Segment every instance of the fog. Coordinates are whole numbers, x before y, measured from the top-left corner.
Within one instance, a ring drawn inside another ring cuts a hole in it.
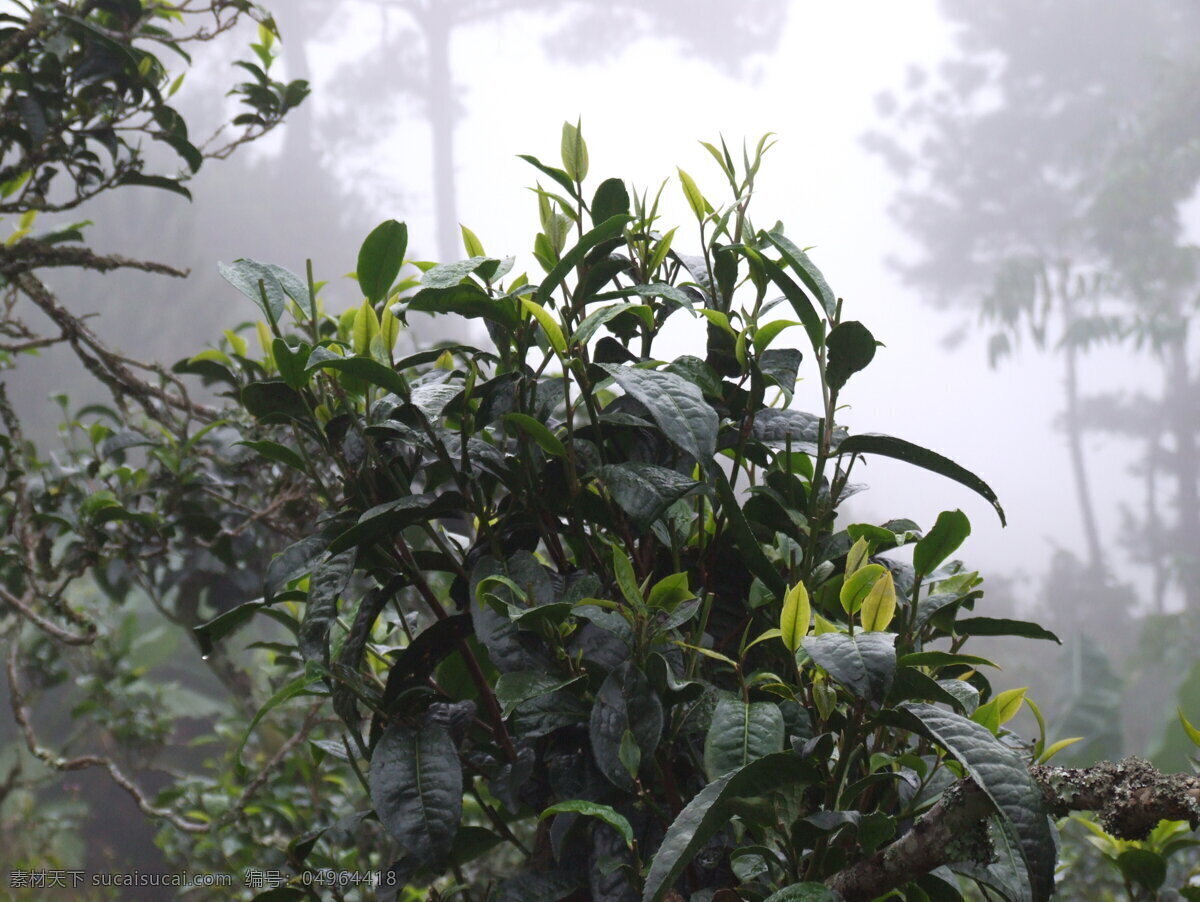
[[[722,179],[698,141],[754,142],[767,131],[778,135],[756,187],[755,223],[784,222],[793,241],[807,247],[854,319],[862,320],[886,346],[847,389],[844,421],[853,431],[887,432],[931,448],[977,472],[996,490],[1009,517],[1006,529],[984,501],[957,484],[888,461],[872,460],[855,475],[871,487],[849,507],[854,520],[910,517],[928,528],[940,509],[964,509],[974,530],[961,556],[1000,586],[1004,602],[1033,617],[1056,552],[1070,552],[1086,568],[1094,555],[1077,498],[1064,416],[1067,370],[1054,333],[1041,349],[1026,335],[996,367],[989,366],[989,342],[997,327],[979,317],[1005,255],[960,256],[948,270],[898,201],[905,190],[944,200],[948,185],[920,182],[927,163],[954,158],[920,112],[947,100],[962,74],[946,61],[977,61],[987,73],[1019,67],[964,26],[965,5],[929,1],[808,4],[768,0],[736,5],[646,0],[637,4],[344,0],[336,5],[283,0],[275,11],[287,49],[281,65],[288,77],[311,77],[314,93],[302,113],[277,136],[228,163],[209,163],[194,188],[195,204],[142,192],[141,207],[94,211],[93,245],[190,266],[194,275],[182,286],[144,276],[79,286],[80,304],[104,308],[101,331],[132,352],[171,360],[194,352],[253,311],[216,274],[216,261],[250,255],[301,270],[311,256],[336,308],[357,301],[346,273],[361,237],[383,217],[407,221],[416,257],[457,255],[458,222],[469,225],[492,255],[514,254],[535,274],[528,241],[536,222],[535,173],[517,154],[556,158],[562,121],[581,119],[595,178],[618,176],[651,192],[680,165],[717,197]],[[1149,100],[1111,126],[1135,130],[1145,109],[1173,153],[1139,160],[1144,167],[1174,166],[1171,193],[1149,211],[1136,185],[1112,197],[1124,229],[1154,231],[1168,213],[1179,220],[1161,239],[1188,260],[1200,225],[1193,193],[1196,177],[1197,22],[1180,3],[1123,3],[1108,5],[1141,23],[1122,66],[1155,71],[1128,89],[1170,83],[1178,121]],[[1180,610],[1186,601],[1179,574],[1196,571],[1195,534],[1189,551],[1175,539],[1167,563],[1136,559],[1127,549],[1138,531],[1122,510],[1142,516],[1148,477],[1129,468],[1144,462],[1147,437],[1079,428],[1106,577],[1126,614]],[[1030,160],[1029,183],[1010,182],[978,204],[980,219],[1025,193],[1029,236],[1063,211],[1037,208],[1038,180],[1075,153],[1092,165],[1103,140],[1058,131],[1064,120],[1040,101],[1072,108],[1074,89],[1104,93],[1108,86],[1072,78],[1097,48],[1111,45],[1115,14],[1078,18],[1072,40],[1061,47],[1064,88],[1028,96],[983,91],[959,104],[965,118],[1025,103],[1039,148],[1061,146],[1062,154]],[[1148,347],[1128,339],[1079,351],[1073,362],[1080,400],[1114,389],[1158,398],[1171,385],[1190,418],[1193,447],[1198,418],[1195,351],[1183,345],[1182,385]],[[1062,26],[1046,3],[1020,2],[997,7],[1014,59]],[[189,75],[181,105],[203,121],[217,122],[224,110],[212,87],[227,59]],[[13,378],[27,412],[73,376],[56,372],[52,355]],[[1097,304],[1120,301],[1130,269],[1102,234],[1086,273],[1116,272]],[[1158,470],[1159,514],[1167,531],[1187,513],[1173,507],[1185,487],[1168,462]],[[1092,622],[1119,669],[1137,630],[1118,617]],[[1049,596],[1079,610],[1048,612],[1056,627],[1088,627],[1090,598],[1051,588]],[[1152,742],[1175,702],[1173,685],[1158,695],[1132,741]],[[1173,290],[1184,338],[1197,287],[1184,274],[1153,292]],[[664,191],[665,222],[691,222],[676,180]],[[986,139],[1001,166],[1008,138],[1002,131]],[[1166,455],[1185,453],[1176,434],[1160,444]],[[907,179],[896,167],[898,147],[910,154]],[[976,145],[963,143],[961,165],[968,169]],[[684,225],[675,247],[697,246]],[[816,406],[802,384],[795,406]],[[962,214],[968,203],[950,198],[947,206]]]

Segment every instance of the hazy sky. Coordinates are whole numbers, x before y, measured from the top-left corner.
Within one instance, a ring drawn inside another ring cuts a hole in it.
[[[850,382],[845,422],[854,430],[890,432],[951,456],[992,483],[1008,510],[1010,527],[1003,531],[987,504],[964,488],[907,467],[878,459],[856,474],[874,487],[854,504],[863,517],[911,516],[927,525],[942,507],[962,507],[972,519],[976,534],[965,552],[980,567],[1041,571],[1054,545],[1080,549],[1063,442],[1049,425],[1059,403],[1057,361],[1026,353],[997,373],[986,369],[982,340],[970,340],[951,353],[938,342],[964,317],[938,313],[899,283],[884,261],[909,247],[886,213],[896,183],[881,161],[862,148],[860,135],[879,125],[873,98],[883,90],[902,90],[911,65],[930,67],[950,52],[952,37],[932,2],[877,2],[792,4],[777,50],[751,64],[751,78],[737,81],[701,59],[686,58],[673,43],[647,37],[602,63],[575,66],[546,60],[542,28],[532,15],[514,15],[455,33],[452,61],[465,114],[456,132],[459,216],[495,255],[524,254],[537,224],[534,196],[525,190],[537,173],[515,155],[528,152],[555,161],[562,120],[582,117],[594,178],[620,175],[651,191],[680,165],[716,200],[723,180],[699,141],[723,135],[732,145],[773,130],[780,140],[767,159],[757,190],[755,221],[764,226],[780,218],[798,244],[816,246],[812,253],[853,318],[861,318],[885,344],[871,368]],[[360,178],[374,178],[379,214],[407,219],[416,248],[433,246],[428,126],[414,107],[386,141],[371,140],[369,156],[349,162]],[[356,41],[340,40],[311,55],[317,104],[325,103],[320,86],[339,65],[368,50],[379,12],[369,9],[351,27]],[[666,188],[667,222],[691,222],[675,179]],[[684,226],[675,246],[696,249],[696,232]],[[802,385],[795,404],[812,408],[812,396]]]
[[[599,63],[581,64],[546,57],[546,24],[533,14],[513,14],[454,32],[451,61],[463,114],[455,133],[458,214],[493,255],[515,254],[534,279],[541,272],[528,253],[538,223],[532,185],[538,173],[515,156],[525,152],[556,162],[562,120],[581,118],[590,149],[592,184],[615,174],[652,191],[668,176],[665,223],[682,223],[675,248],[694,253],[698,240],[673,172],[682,165],[718,203],[723,179],[698,141],[724,135],[732,147],[772,130],[780,139],[763,166],[753,216],[760,226],[783,220],[791,237],[811,252],[853,318],[862,319],[884,344],[871,368],[850,381],[843,421],[855,431],[883,431],[931,447],[978,473],[996,489],[1010,517],[1004,531],[986,502],[956,484],[891,461],[875,460],[855,475],[873,488],[852,502],[852,516],[876,521],[906,515],[928,526],[942,508],[962,507],[976,531],[963,554],[984,572],[1039,574],[1056,547],[1084,551],[1063,436],[1052,425],[1062,403],[1060,359],[1024,348],[996,371],[988,370],[983,331],[949,351],[940,340],[961,325],[974,325],[967,303],[951,313],[936,310],[903,285],[885,262],[914,250],[887,213],[897,184],[881,160],[862,148],[863,133],[892,124],[878,118],[874,98],[882,91],[902,92],[912,66],[933,70],[951,51],[954,37],[931,0],[791,4],[777,48],[752,60],[746,78],[731,77],[704,60],[685,56],[676,41],[646,37]],[[398,59],[396,85],[380,84],[377,95],[348,99],[360,109],[379,110],[378,125],[339,143],[338,169],[356,193],[368,197],[375,213],[362,232],[386,216],[408,221],[412,254],[435,255],[429,126],[416,96],[400,90],[402,61]],[[380,4],[349,0],[308,53],[317,114],[348,101],[329,83],[338,70],[383,52]],[[1118,525],[1118,500],[1136,501],[1142,488],[1124,470],[1128,454],[1114,441],[1089,436],[1102,531],[1110,538]],[[1084,358],[1084,385],[1098,389],[1138,383],[1133,358],[1111,351]],[[334,280],[331,303],[357,303],[352,285]],[[815,409],[813,392],[800,385],[795,406]],[[679,335],[675,352],[694,350],[690,335]],[[276,10],[286,39],[287,7]],[[254,203],[254,186],[247,186],[245,203]],[[300,248],[289,266],[311,251]],[[271,143],[252,153],[272,153]]]

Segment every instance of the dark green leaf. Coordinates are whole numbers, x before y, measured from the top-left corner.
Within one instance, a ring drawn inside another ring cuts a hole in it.
[[[550,302],[554,293],[565,278],[580,264],[591,249],[602,242],[619,235],[632,218],[627,214],[619,214],[609,218],[583,235],[577,244],[565,253],[538,287],[535,297],[536,301],[543,306]]]
[[[960,635],[989,636],[1012,636],[1025,638],[1049,640],[1061,645],[1061,640],[1052,632],[1035,623],[1012,619],[980,617],[974,617],[955,620],[954,631]]]
[[[623,735],[627,731],[633,734],[643,762],[651,759],[661,737],[663,725],[663,711],[661,703],[644,674],[632,662],[626,661],[607,676],[597,695],[590,719],[590,735],[594,757],[602,773],[618,787],[631,792],[634,788],[633,781],[621,761],[620,752]]]
[[[258,600],[250,600],[230,609],[193,628],[202,656],[206,657],[212,654],[218,641],[252,619],[256,613],[265,606],[265,602]]]
[[[539,817],[540,821],[549,816],[562,813],[571,813],[598,818],[608,824],[620,833],[628,846],[632,846],[634,842],[634,833],[628,820],[608,805],[582,800],[569,800],[552,805],[543,811]]]
[[[585,318],[576,329],[571,338],[572,343],[587,343],[600,326],[619,316],[626,315],[636,316],[653,329],[653,314],[651,306],[640,304],[614,304],[594,311]]]
[[[765,350],[759,357],[758,364],[761,373],[773,380],[785,393],[789,399],[793,393],[803,355],[800,350],[793,348],[777,348]]]
[[[965,714],[965,707],[962,701],[929,676],[912,667],[901,666],[897,670],[888,701],[889,706],[905,701],[918,700],[943,703]]]
[[[520,325],[521,319],[517,307],[511,299],[491,297],[476,284],[463,284],[447,288],[424,288],[403,302],[409,310],[438,314],[453,313],[466,318],[484,318],[508,330],[514,330]]]
[[[970,524],[966,515],[960,510],[940,512],[934,527],[916,544],[913,554],[914,568],[922,575],[929,575],[958,548],[970,533]]]
[[[573,685],[581,677],[561,679],[547,673],[536,671],[515,671],[501,674],[495,684],[494,691],[497,699],[501,705],[502,714],[507,718],[516,707],[530,700]]]
[[[489,898],[490,902],[560,902],[585,885],[586,875],[577,871],[545,871],[520,874],[502,881]]]
[[[739,770],[711,782],[688,803],[670,826],[653,860],[644,885],[643,902],[660,902],[690,861],[729,820],[733,814],[729,803],[769,795],[776,790],[811,781],[811,771],[800,757],[791,753],[779,753],[755,760]]]
[[[898,662],[901,666],[922,666],[938,668],[950,666],[963,666],[974,667],[983,666],[998,667],[998,665],[986,658],[965,654],[958,654],[941,651],[926,651],[903,655]]]
[[[896,672],[895,635],[881,632],[860,632],[852,636],[841,633],[829,633],[804,637],[802,648],[838,682],[858,697],[878,704],[882,702],[890,690]]]
[[[743,766],[766,755],[782,751],[785,731],[784,719],[779,706],[772,702],[758,702],[746,703],[739,699],[725,697],[720,699],[714,712],[705,742],[704,753],[705,770],[711,780]]]
[[[472,632],[470,614],[461,613],[436,621],[417,635],[409,645],[400,652],[389,672],[382,699],[382,710],[392,714],[396,701],[405,689],[424,682],[432,675],[436,667],[460,645]]]
[[[251,902],[297,902],[306,898],[307,893],[295,887],[285,886],[279,886],[257,894],[252,898]]]
[[[374,359],[359,356],[347,358],[319,355],[315,351],[310,358],[308,369],[323,369],[344,372],[368,383],[382,388],[402,398],[408,398],[410,391],[407,382],[401,374],[390,367]]]
[[[407,247],[407,228],[405,224],[392,220],[387,220],[375,228],[364,241],[359,251],[356,274],[362,293],[374,304],[384,299],[400,270]]]
[[[438,496],[431,494],[413,495],[375,506],[362,514],[359,520],[354,526],[343,532],[329,545],[330,554],[337,554],[352,547],[365,547],[384,535],[393,534],[413,523],[452,513],[458,508],[461,499],[454,491]]]
[[[501,261],[484,256],[476,256],[465,260],[452,263],[446,263],[435,266],[424,273],[421,278],[421,284],[423,288],[444,289],[459,285],[465,277],[480,270],[484,270],[480,275],[485,275],[487,270],[495,268]]]
[[[530,155],[520,154],[518,157],[528,162],[544,173],[549,176],[561,186],[573,197],[575,196],[575,190],[574,185],[567,173],[560,169],[548,166],[542,163],[535,157]]]
[[[989,796],[1001,818],[1012,827],[1025,863],[1033,902],[1044,902],[1053,894],[1056,848],[1041,791],[1033,781],[1019,755],[1003,744],[986,728],[955,713],[928,704],[916,703],[902,707],[918,717],[931,736],[959,761],[979,787]]]
[[[806,254],[779,232],[769,232],[764,235],[781,253],[786,263],[796,272],[807,287],[820,301],[827,315],[831,318],[836,314],[837,299],[820,271]]]
[[[750,248],[744,248],[743,252],[755,263],[760,266],[783,293],[799,317],[815,353],[823,347],[825,339],[825,324],[809,296],[804,291],[776,262]]]
[[[671,504],[692,493],[704,489],[703,485],[675,471],[649,463],[626,462],[598,467],[594,472],[604,484],[616,502],[634,522],[640,531],[647,529],[655,520],[659,519]]]
[[[870,331],[859,321],[848,321],[840,324],[831,331],[827,337],[828,358],[826,373],[829,385],[836,390],[842,388],[850,376],[868,366],[875,354],[877,343]]]
[[[294,543],[273,558],[268,566],[264,582],[264,597],[268,604],[287,583],[301,575],[310,571],[314,563],[327,549],[330,537],[322,531],[308,536]]]
[[[602,182],[598,187],[594,195],[591,206],[591,217],[594,225],[599,225],[614,216],[629,213],[630,209],[630,199],[624,183],[620,178],[610,178]]]
[[[280,463],[302,472],[308,472],[305,464],[299,453],[292,449],[279,443],[267,440],[259,441],[244,441],[235,443],[250,448],[266,459]]]
[[[1116,862],[1123,875],[1129,880],[1139,884],[1151,893],[1156,893],[1166,879],[1167,873],[1167,862],[1163,856],[1148,849],[1132,848],[1122,852],[1117,857]]]
[[[788,589],[785,579],[767,557],[749,525],[725,474],[720,467],[713,467],[710,471],[710,479],[716,489],[734,541],[747,568],[778,598],[783,598]]]
[[[540,421],[526,414],[513,412],[505,414],[502,418],[503,421],[512,425],[522,432],[533,438],[539,447],[548,454],[558,457],[566,457],[566,450],[561,440],[556,436]]]
[[[755,413],[752,426],[751,436],[757,440],[775,447],[783,447],[790,442],[794,450],[802,450],[811,446],[814,450],[819,439],[819,418],[807,412],[792,409],[764,408]]]
[[[284,291],[300,308],[311,316],[315,316],[316,312],[306,282],[294,273],[284,267],[274,264],[262,264],[276,279]]]
[[[705,400],[699,388],[674,373],[606,364],[603,366],[623,390],[647,407],[655,422],[665,435],[679,448],[693,457],[704,467],[709,466],[716,449],[716,439],[719,422],[716,412]]]
[[[241,394],[242,404],[247,411],[257,418],[266,421],[271,421],[281,417],[303,421],[311,418],[311,414],[301,395],[281,380],[269,380],[250,383],[243,388]]]
[[[1002,524],[1006,524],[1005,515],[993,490],[979,477],[942,455],[904,440],[881,434],[858,434],[847,438],[839,444],[835,451],[837,455],[852,454],[876,454],[903,461],[939,474],[965,485],[989,501],[997,512]]]
[[[356,550],[352,549],[324,560],[312,573],[305,610],[298,641],[300,651],[305,660],[314,660],[328,666],[329,660],[329,641],[330,627],[337,614],[337,602],[346,587],[355,568]]]
[[[451,851],[462,813],[463,776],[455,744],[446,729],[435,724],[418,728],[396,725],[385,730],[373,753],[369,776],[372,803],[381,823],[423,867],[436,867]]]
[[[181,184],[179,180],[162,176],[150,175],[135,171],[130,171],[122,175],[118,183],[124,185],[134,185],[158,188],[178,194],[190,200],[192,196],[189,190]]]

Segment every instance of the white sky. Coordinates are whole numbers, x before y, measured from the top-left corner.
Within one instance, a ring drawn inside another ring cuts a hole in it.
[[[1057,358],[1023,350],[996,372],[988,370],[982,335],[949,352],[939,341],[966,317],[937,312],[900,284],[883,261],[912,249],[886,212],[897,184],[880,160],[861,149],[862,133],[880,126],[873,100],[880,91],[902,89],[910,65],[932,68],[951,51],[951,35],[931,0],[859,0],[839,3],[793,3],[777,50],[762,61],[754,81],[736,81],[700,60],[683,58],[674,45],[646,38],[600,64],[578,65],[546,61],[539,22],[529,15],[514,15],[455,33],[451,60],[465,112],[456,132],[459,219],[474,230],[492,255],[524,254],[536,229],[536,202],[527,190],[538,174],[515,155],[528,152],[556,164],[562,121],[582,117],[594,182],[614,174],[651,189],[682,165],[714,199],[724,181],[698,142],[724,135],[733,146],[772,130],[780,139],[762,168],[753,218],[761,226],[782,218],[792,238],[811,252],[852,317],[863,320],[884,344],[871,367],[848,385],[844,421],[854,431],[886,432],[925,445],[975,471],[995,488],[1008,513],[1009,529],[1002,530],[988,503],[961,486],[904,465],[877,459],[855,474],[873,488],[853,502],[854,517],[877,520],[906,515],[928,527],[940,509],[960,507],[970,516],[975,532],[963,555],[985,572],[1039,574],[1055,547],[1084,551],[1063,438],[1050,424],[1061,405],[1061,369]],[[379,216],[407,220],[414,251],[432,256],[434,242],[428,128],[411,95],[373,97],[372,103],[408,105],[396,134],[363,142],[371,158],[359,177],[372,178]],[[316,104],[335,67],[371,51],[380,13],[347,4],[350,41],[342,39],[310,54]],[[1135,499],[1140,489],[1125,472],[1120,449],[1112,448],[1094,461],[1114,485],[1099,492],[1103,532],[1110,537],[1118,522],[1115,498]],[[1132,372],[1128,359],[1111,356],[1086,360],[1084,376],[1118,383]],[[690,223],[677,181],[666,189],[666,223]],[[795,405],[813,407],[802,385]],[[684,238],[684,227],[675,248],[694,253]],[[677,353],[693,350],[680,338]],[[510,211],[525,211],[515,226]]]

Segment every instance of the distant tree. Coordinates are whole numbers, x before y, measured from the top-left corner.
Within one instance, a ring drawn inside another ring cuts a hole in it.
[[[380,26],[373,40],[358,34],[345,36],[362,49],[337,76],[329,101],[336,106],[333,95],[356,99],[353,103],[341,105],[350,125],[343,140],[370,142],[395,116],[391,92],[416,96],[431,127],[432,182],[438,253],[443,260],[455,256],[460,248],[455,181],[455,124],[462,114],[461,89],[451,68],[451,52],[454,33],[472,27],[484,27],[509,14],[535,13],[549,21],[546,50],[563,62],[578,63],[610,58],[639,39],[665,40],[734,75],[776,45],[788,10],[784,0],[749,0],[734,7],[716,0],[607,0],[460,0],[360,0],[335,7],[321,0],[305,0],[283,20],[294,38],[300,30],[300,42],[337,39],[337,24],[352,21],[346,7],[378,10]],[[373,103],[360,103],[362,97],[375,98]]]
[[[1126,512],[1120,547],[1155,573],[1149,600],[1161,612],[1169,590],[1180,593],[1193,616],[1200,616],[1200,561],[1194,539],[1200,532],[1199,367],[1195,358],[1196,250],[1183,239],[1179,213],[1200,179],[1200,66],[1200,8],[1185,0],[1104,3],[1025,1],[991,5],[945,0],[942,11],[957,27],[958,52],[932,78],[915,71],[906,98],[882,97],[883,112],[898,114],[899,134],[874,134],[867,140],[906,182],[895,203],[896,219],[920,242],[921,255],[900,265],[910,282],[933,292],[941,305],[969,305],[997,328],[988,351],[995,365],[1022,334],[1062,352],[1065,428],[1088,567],[1102,581],[1113,569],[1097,523],[1096,502],[1083,439],[1087,430],[1111,431],[1144,448],[1137,465],[1146,487],[1142,514]],[[1102,342],[1120,342],[1162,373],[1162,389],[1151,395],[1089,393],[1080,376],[1079,357]]]

